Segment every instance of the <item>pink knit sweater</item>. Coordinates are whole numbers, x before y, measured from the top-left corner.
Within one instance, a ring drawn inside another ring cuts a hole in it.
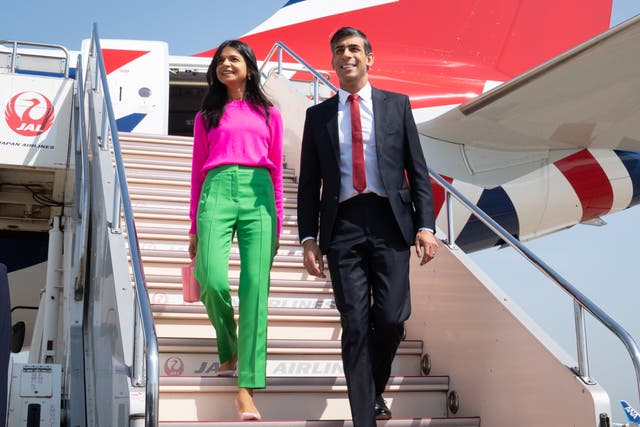
[[[280,235],[283,218],[283,186],[282,182],[283,154],[283,125],[280,113],[275,107],[271,108],[268,126],[263,115],[255,111],[246,100],[232,100],[227,103],[224,113],[217,128],[210,128],[207,133],[204,120],[198,112],[195,118],[191,181],[190,217],[191,221],[190,234],[196,234],[196,217],[201,191],[206,175],[209,170],[222,165],[238,165],[267,168],[270,173],[274,187],[277,221],[277,236]]]

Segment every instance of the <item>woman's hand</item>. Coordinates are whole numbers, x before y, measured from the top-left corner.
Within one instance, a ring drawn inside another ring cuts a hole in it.
[[[197,246],[198,242],[197,235],[193,234],[190,234],[189,237],[190,238],[188,252],[189,250],[189,255],[192,260],[195,258],[197,250]]]

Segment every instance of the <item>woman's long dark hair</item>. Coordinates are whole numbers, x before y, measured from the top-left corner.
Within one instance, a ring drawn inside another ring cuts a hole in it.
[[[220,120],[224,113],[226,104],[228,100],[227,93],[227,88],[218,78],[216,72],[217,65],[222,52],[225,47],[231,47],[237,50],[245,60],[247,71],[247,79],[244,99],[250,103],[256,111],[262,112],[268,124],[270,114],[269,107],[273,105],[267,98],[260,85],[260,76],[255,55],[249,45],[239,40],[226,40],[220,44],[217,49],[207,71],[207,81],[209,88],[207,93],[203,99],[200,112],[204,119],[208,129],[218,127]]]

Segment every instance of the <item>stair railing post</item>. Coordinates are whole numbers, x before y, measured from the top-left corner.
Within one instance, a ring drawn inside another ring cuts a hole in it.
[[[99,136],[100,146],[103,151],[108,149],[107,135],[108,129],[108,116],[106,113],[107,109],[106,102],[102,97],[101,119],[100,134]]]
[[[578,365],[577,369],[578,371],[578,375],[587,383],[591,383],[590,372],[588,358],[587,337],[584,316],[584,311],[582,307],[578,302],[574,300],[574,307],[575,327],[577,351]]]
[[[136,300],[135,304],[134,315],[134,363],[132,377],[132,384],[139,387],[145,386],[144,377],[145,358],[144,351],[144,333],[139,306]]]
[[[113,205],[111,227],[111,232],[117,234],[121,233],[121,203],[120,190],[118,169],[116,168],[114,171],[113,199]]]
[[[10,69],[11,73],[15,73],[16,66],[17,62],[17,41],[16,41],[12,43],[11,65]]]
[[[447,242],[448,246],[452,248],[455,244],[454,229],[453,204],[451,193],[449,191],[445,191],[447,220]]]
[[[97,47],[94,41],[94,35],[92,32],[92,40],[90,49],[89,58],[93,63],[93,83],[92,87],[93,91],[98,91],[98,85],[100,84],[99,73],[99,68],[97,62]]]

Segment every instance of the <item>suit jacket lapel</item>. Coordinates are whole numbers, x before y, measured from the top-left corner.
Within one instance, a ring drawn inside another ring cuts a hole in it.
[[[329,117],[327,117],[326,123],[328,135],[329,135],[330,143],[337,165],[339,165],[340,161],[339,135],[338,130],[338,96],[336,95],[327,101],[327,107],[326,111]]]
[[[376,149],[378,156],[380,160],[383,147],[384,138],[383,137],[385,129],[385,120],[387,117],[386,109],[387,110],[385,93],[373,87],[372,88],[372,99],[375,131]]]

